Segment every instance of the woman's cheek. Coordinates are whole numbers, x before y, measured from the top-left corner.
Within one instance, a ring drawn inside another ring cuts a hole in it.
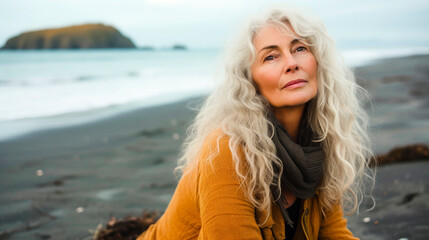
[[[281,74],[281,71],[279,71],[278,67],[273,64],[274,65],[267,66],[267,68],[265,68],[262,74],[262,76],[266,81],[267,82],[273,83],[274,82],[276,83],[278,80]]]

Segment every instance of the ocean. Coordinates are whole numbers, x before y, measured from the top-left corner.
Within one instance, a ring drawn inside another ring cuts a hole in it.
[[[209,93],[215,85],[217,69],[220,65],[220,51],[215,49],[175,51],[171,50],[163,50],[145,51],[137,49],[127,50],[36,50],[14,51],[0,51],[0,141],[15,137],[42,129],[60,127],[94,120],[138,107],[159,105]],[[347,49],[342,51],[348,65],[355,67],[365,65],[382,58],[429,53],[429,48],[409,48],[405,49]]]

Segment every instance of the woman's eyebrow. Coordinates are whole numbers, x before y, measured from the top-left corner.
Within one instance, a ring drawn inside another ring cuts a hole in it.
[[[280,47],[277,45],[270,45],[266,46],[259,50],[259,52],[261,52],[265,50],[279,49],[278,48]],[[302,38],[294,38],[290,43],[291,46],[296,44],[300,42],[302,42]]]
[[[266,46],[259,50],[259,52],[261,52],[265,50],[277,49],[280,48],[276,45],[269,45],[267,46]]]
[[[302,42],[302,38],[296,38],[292,40],[290,44],[291,45],[298,44],[296,43]]]

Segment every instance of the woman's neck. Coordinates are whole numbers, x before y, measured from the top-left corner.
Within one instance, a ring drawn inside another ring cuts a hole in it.
[[[274,114],[277,119],[284,127],[293,141],[297,142],[298,138],[298,130],[301,120],[305,108],[305,104],[301,105],[303,106],[286,107],[274,109]]]

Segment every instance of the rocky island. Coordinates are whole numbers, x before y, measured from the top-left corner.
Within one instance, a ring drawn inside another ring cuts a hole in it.
[[[60,28],[49,29],[26,32],[14,37],[10,38],[1,49],[79,49],[102,48],[135,48],[134,43],[128,38],[123,35],[116,29],[114,27],[102,24],[86,24],[84,25],[79,25]]]

